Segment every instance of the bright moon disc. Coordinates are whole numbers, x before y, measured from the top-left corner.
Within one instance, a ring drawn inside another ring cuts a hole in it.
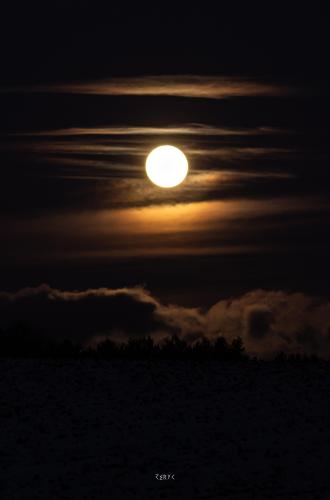
[[[158,147],[151,151],[146,160],[146,172],[150,180],[159,187],[166,188],[170,188],[179,185],[185,178],[188,172],[188,162],[186,157],[181,150],[173,146],[168,145],[164,145]]]

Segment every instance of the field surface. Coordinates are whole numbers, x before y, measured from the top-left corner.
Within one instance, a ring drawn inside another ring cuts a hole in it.
[[[322,500],[330,497],[330,364],[320,364],[231,363],[180,361],[162,361],[151,363],[141,361],[45,360],[2,360],[0,364],[0,443],[0,496],[2,500],[112,499],[116,500],[184,498],[195,499],[277,499]],[[171,479],[156,479],[156,475],[171,474]]]

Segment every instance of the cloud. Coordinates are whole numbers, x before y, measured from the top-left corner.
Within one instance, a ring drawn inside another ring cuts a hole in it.
[[[254,200],[226,200],[177,203],[177,199],[173,198],[173,204],[164,199],[162,204],[155,203],[151,193],[144,191],[149,206],[138,206],[132,193],[131,207],[120,207],[120,197],[117,201],[119,208],[103,209],[73,210],[71,206],[66,212],[50,213],[30,216],[24,212],[24,217],[19,215],[1,220],[1,237],[7,244],[0,249],[4,262],[15,261],[15,266],[29,262],[51,265],[55,262],[92,262],[97,263],[100,258],[121,258],[163,256],[169,258],[176,255],[210,255],[256,253],[277,255],[281,259],[284,254],[299,250],[302,241],[311,244],[310,236],[306,241],[306,224],[304,220],[307,213],[310,227],[324,232],[329,212],[329,201],[315,198],[281,198],[280,204],[277,198]],[[131,195],[128,184],[126,190],[126,204]],[[108,194],[109,205],[116,201]],[[314,241],[314,252],[318,251]],[[107,194],[101,191],[103,199]],[[67,194],[72,197],[72,189]],[[120,191],[125,191],[123,184]],[[315,226],[321,222],[322,226]]]
[[[108,177],[117,177],[121,172],[121,177],[127,178],[127,174],[134,172],[136,177],[140,177],[144,170],[145,159],[152,148],[159,144],[152,135],[148,135],[146,129],[134,139],[128,135],[104,134],[74,133],[63,131],[19,135],[15,141],[0,144],[0,149],[13,152],[18,163],[23,154],[27,154],[33,163],[33,168],[38,164],[43,163],[42,172],[55,176],[63,177],[67,168],[72,179],[75,175],[81,176],[81,169],[87,177],[101,178]],[[196,133],[192,141],[187,137],[178,140],[179,136],[171,138],[166,135],[166,139],[162,143],[173,143],[184,151],[193,167],[193,171],[199,170],[203,172],[210,170],[221,172],[225,170],[242,170],[247,162],[250,168],[253,168],[252,161],[269,160],[273,161],[283,158],[294,159],[301,152],[298,148],[292,149],[280,147],[238,146],[234,143],[230,143],[234,131],[228,131],[228,141],[224,144],[214,144],[205,141],[203,134],[198,134],[197,130],[191,130],[191,134]],[[263,167],[259,164],[254,166],[254,175],[264,174],[267,166]],[[277,168],[274,172],[275,177],[284,176]],[[165,129],[159,129],[159,135],[165,135]],[[259,132],[256,128],[251,134],[257,136]],[[186,129],[182,127],[181,134],[184,135]],[[293,175],[289,172],[285,172],[286,177]],[[54,170],[53,165],[59,165],[58,169]],[[244,132],[237,130],[237,135]],[[216,130],[220,135],[222,131]],[[77,166],[73,171],[72,166]]]
[[[44,284],[36,287],[22,289],[15,293],[0,292],[0,322],[2,327],[8,327],[18,321],[31,326],[50,338],[59,339],[68,338],[77,342],[84,342],[98,335],[134,336],[155,334],[159,335],[163,334],[179,333],[184,334],[186,330],[199,327],[195,310],[162,305],[145,290],[141,287],[116,289],[101,288],[82,291],[61,291]]]
[[[263,357],[267,357],[281,350],[287,353],[298,353],[315,354],[326,357],[330,357],[330,302],[325,299],[321,299],[301,293],[289,293],[282,291],[276,291],[254,290],[240,297],[226,300],[222,300],[210,308],[206,315],[207,333],[212,339],[221,332],[230,339],[241,334],[248,351],[252,354]]]
[[[256,339],[262,339],[266,337],[269,333],[271,325],[272,319],[272,315],[271,311],[267,306],[255,304],[246,308],[244,314],[244,329],[245,335],[249,336]]]
[[[44,85],[3,87],[0,92],[7,93],[17,92],[22,93],[54,93],[87,94],[122,96],[169,96],[214,99],[222,99],[238,97],[267,96],[285,96],[293,90],[284,85],[279,85],[262,82],[246,78],[197,75],[163,75],[149,76],[113,78],[111,79],[86,82],[75,82]]]
[[[92,158],[95,162],[100,157],[104,156],[108,161],[108,167],[112,166],[111,157],[130,157],[137,158],[141,156],[145,158],[150,151],[152,144],[148,141],[134,144],[123,141],[119,144],[110,141],[102,142],[95,140],[90,141],[86,140],[80,142],[76,140],[63,142],[59,141],[43,141],[30,143],[22,141],[13,144],[15,151],[24,151],[38,154],[43,161],[52,155],[58,155],[58,158],[64,162],[66,161],[65,155],[71,155],[81,160]],[[186,155],[190,158],[198,157],[200,163],[200,156],[204,162],[209,158],[231,161],[236,160],[267,158],[276,158],[279,156],[286,156],[298,153],[300,151],[286,148],[240,147],[233,145],[217,147],[210,147],[210,145],[203,145],[196,148],[186,144],[183,148]],[[139,159],[139,163],[143,163]]]
[[[59,129],[8,134],[18,136],[50,136],[59,137],[63,136],[67,137],[86,136],[123,136],[127,135],[131,136],[150,135],[185,135],[218,136],[240,136],[263,135],[289,133],[289,131],[272,127],[238,128],[219,127],[197,123],[192,124],[172,125],[166,127],[132,126],[87,127],[74,127]]]
[[[103,288],[80,291],[63,291],[51,288],[48,284],[33,288],[25,288],[13,293],[0,292],[0,325],[5,328],[17,321],[23,321],[51,337],[57,339],[69,338],[74,341],[89,344],[95,342],[106,335],[112,338],[124,340],[132,336],[151,335],[156,341],[167,335],[176,334],[190,342],[205,336],[212,340],[223,334],[229,341],[238,336],[242,337],[248,353],[266,358],[280,351],[288,353],[316,354],[322,357],[330,357],[330,304],[328,300],[310,296],[302,293],[289,293],[281,291],[254,290],[239,297],[221,300],[205,311],[162,303],[142,287],[115,289]]]

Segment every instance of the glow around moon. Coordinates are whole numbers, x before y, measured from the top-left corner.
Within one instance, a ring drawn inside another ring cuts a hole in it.
[[[173,146],[168,145],[164,145],[158,147],[151,151],[146,160],[146,172],[149,179],[158,186],[164,188],[171,188],[180,184],[186,178],[188,171],[188,162],[186,157],[181,150]]]

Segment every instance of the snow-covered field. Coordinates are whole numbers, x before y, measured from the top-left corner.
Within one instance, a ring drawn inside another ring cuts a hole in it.
[[[113,499],[117,500],[178,498],[201,499],[278,499],[321,500],[330,498],[330,368],[329,364],[280,367],[270,363],[228,364],[213,362],[203,364],[191,361],[163,361],[152,364],[145,362],[79,360],[75,361],[35,360],[0,360],[1,405],[0,410],[0,500],[15,499],[80,499]],[[155,474],[174,474],[175,479],[157,480]]]

